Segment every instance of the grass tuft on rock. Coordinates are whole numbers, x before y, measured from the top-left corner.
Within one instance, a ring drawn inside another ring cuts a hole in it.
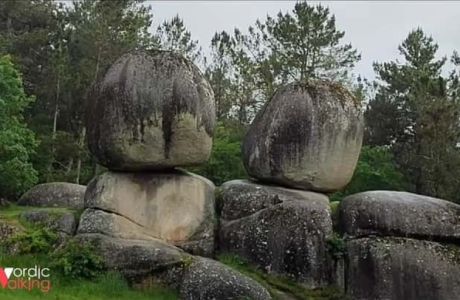
[[[309,289],[294,281],[284,277],[264,273],[264,272],[256,267],[252,266],[242,258],[233,254],[225,253],[218,256],[218,260],[228,266],[257,281],[266,288],[275,300],[289,299],[310,300],[345,300],[347,299],[340,290],[334,287],[330,287],[317,289]]]

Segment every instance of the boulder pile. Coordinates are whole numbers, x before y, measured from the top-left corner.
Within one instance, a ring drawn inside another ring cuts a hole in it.
[[[460,205],[439,199],[403,192],[381,191],[370,191],[349,196],[342,200],[340,207],[340,226],[346,240],[347,256],[346,280],[347,294],[353,299],[405,299],[409,300],[424,299],[457,299],[460,294],[460,248],[454,245],[460,245]]]
[[[270,299],[268,292],[254,281],[218,263],[190,255],[212,256],[215,248],[214,241],[217,222],[215,212],[214,185],[208,179],[184,171],[179,168],[204,163],[210,156],[215,119],[214,96],[211,88],[196,66],[180,55],[171,52],[161,51],[149,52],[139,51],[126,54],[117,60],[94,89],[89,100],[87,116],[88,144],[91,152],[109,171],[98,176],[89,183],[85,196],[85,210],[81,217],[77,233],[79,239],[96,244],[108,266],[121,271],[130,279],[140,282],[150,276],[178,288],[185,299],[234,299],[239,298]],[[211,282],[216,288],[215,292],[208,289]]]
[[[243,161],[251,181],[230,181],[221,186],[218,206],[221,219],[219,231],[219,245],[221,251],[235,253],[258,265],[267,272],[287,276],[312,288],[328,286],[334,281],[333,263],[328,252],[327,243],[332,234],[332,225],[328,196],[320,193],[336,191],[344,187],[351,179],[359,156],[363,134],[363,117],[358,102],[352,94],[339,85],[325,81],[313,81],[302,83],[293,83],[279,89],[254,119],[243,142]]]

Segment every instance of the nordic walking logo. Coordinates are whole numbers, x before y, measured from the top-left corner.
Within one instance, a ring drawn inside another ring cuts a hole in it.
[[[5,289],[20,290],[18,289],[31,291],[33,289],[38,289],[46,293],[51,289],[50,272],[50,268],[42,268],[38,266],[35,266],[31,268],[0,267],[0,285]]]

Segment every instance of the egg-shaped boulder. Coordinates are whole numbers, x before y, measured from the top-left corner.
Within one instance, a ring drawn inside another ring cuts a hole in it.
[[[243,143],[243,161],[246,169],[250,176],[261,181],[271,182],[295,188],[324,192],[336,191],[344,187],[350,180],[356,166],[362,144],[363,132],[363,116],[359,102],[350,92],[340,85],[326,81],[311,81],[302,83],[293,83],[280,88],[258,114],[251,125]]]
[[[113,170],[157,170],[183,166],[196,165],[207,161],[210,155],[215,121],[215,106],[212,88],[195,65],[180,55],[169,51],[135,51],[124,55],[113,64],[99,83],[95,85],[88,98],[87,113],[88,147],[99,163]]]

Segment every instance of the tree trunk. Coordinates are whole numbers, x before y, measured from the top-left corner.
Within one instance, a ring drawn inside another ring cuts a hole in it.
[[[47,181],[51,180],[50,179],[50,175],[55,158],[55,154],[56,150],[55,147],[56,139],[57,127],[57,123],[59,112],[59,104],[60,84],[60,77],[58,73],[58,76],[56,86],[56,93],[55,104],[53,122],[52,137],[51,156],[51,160],[48,166],[47,171]]]
[[[64,173],[67,175],[71,172],[73,165],[74,160],[75,159],[71,158],[68,163],[66,172]]]
[[[83,126],[80,134],[78,146],[79,146],[79,150],[77,164],[77,172],[76,183],[79,184],[80,182],[81,167],[82,159],[81,155],[85,140],[86,136],[86,128],[87,127]]]

